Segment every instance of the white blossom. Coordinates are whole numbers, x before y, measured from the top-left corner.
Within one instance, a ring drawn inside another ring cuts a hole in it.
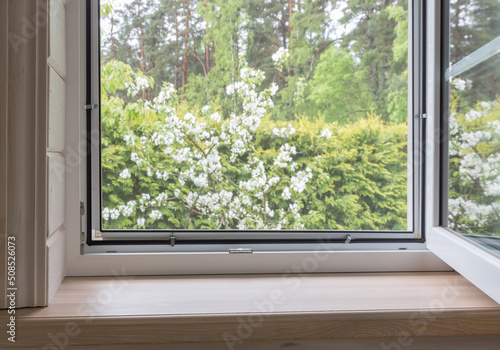
[[[332,134],[330,130],[327,128],[326,128],[322,130],[320,134],[320,137],[323,137],[327,139],[331,138]]]
[[[272,59],[274,62],[276,66],[276,67],[281,68],[284,63],[285,63],[289,56],[289,52],[288,49],[281,47],[277,50],[277,52],[272,55]]]
[[[283,199],[288,200],[291,198],[291,193],[289,187],[285,187],[282,192],[282,195]]]
[[[131,177],[131,175],[128,169],[124,169],[119,175],[122,179],[126,179]]]
[[[302,193],[306,188],[306,186],[310,179],[312,179],[312,172],[310,168],[306,168],[306,171],[298,171],[296,175],[291,177],[290,181],[291,183],[291,187],[295,192]]]
[[[207,105],[206,104],[203,108],[202,106],[201,112],[204,114],[211,108]]]
[[[124,138],[125,143],[126,141],[126,145],[133,145],[131,146],[135,145],[135,136],[130,134],[129,135],[125,135]]]
[[[102,210],[102,218],[106,221],[108,221],[110,217],[110,211],[108,207],[107,207]]]
[[[286,138],[296,133],[295,127],[294,129],[293,127],[290,123],[286,129],[285,127],[280,129],[276,128],[273,129],[273,134],[279,137]]]
[[[141,165],[143,161],[138,155],[137,153],[132,152],[131,155],[131,160],[137,164],[137,165]]]
[[[153,210],[149,215],[150,218],[154,220],[157,220],[161,218],[162,216],[161,212],[157,210]]]

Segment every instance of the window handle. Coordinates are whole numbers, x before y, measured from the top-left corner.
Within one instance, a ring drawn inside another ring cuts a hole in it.
[[[347,234],[345,244],[349,244],[351,242],[352,238],[351,234]]]

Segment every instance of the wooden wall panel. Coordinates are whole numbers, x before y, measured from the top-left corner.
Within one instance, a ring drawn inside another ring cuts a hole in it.
[[[46,305],[46,240],[47,218],[46,203],[47,199],[46,164],[47,121],[46,117],[47,95],[47,25],[40,20],[47,11],[47,0],[1,0],[0,21],[2,37],[0,59],[1,72],[0,107],[2,111],[0,118],[1,132],[4,136],[0,139],[1,167],[0,186],[2,187],[0,203],[2,235],[14,236],[16,241],[16,308]],[[7,254],[4,249],[0,251],[0,257],[3,261]],[[3,290],[5,278],[3,270],[1,276]],[[0,306],[5,307],[6,303],[3,297]]]
[[[49,56],[45,57],[48,63],[49,77],[48,140],[47,144],[48,172],[48,238],[47,244],[48,252],[48,274],[47,278],[48,286],[48,302],[50,303],[65,276],[65,230],[63,226],[65,218],[65,188],[66,184],[65,159],[63,153],[65,147],[66,89],[66,20],[64,3],[60,0],[50,0],[48,4],[49,8]]]
[[[58,73],[62,78],[66,78],[66,49],[65,8],[64,3],[60,0],[50,0],[49,6],[50,8],[49,24],[50,22],[49,33],[49,53],[48,62]]]
[[[46,53],[46,27],[38,27],[34,33],[27,30],[27,23],[32,23],[42,2],[29,0],[8,0],[8,33],[22,39],[15,45],[10,45],[8,52],[8,103],[7,116],[8,120],[7,185],[7,234],[16,236],[16,285],[18,286],[17,307],[46,305],[45,275],[46,255],[45,241],[46,233],[46,157],[45,153],[46,137],[46,72],[46,62],[40,60]]]
[[[8,52],[7,39],[7,27],[8,23],[7,18],[8,2],[4,1],[0,1],[0,48],[2,48],[0,51],[0,266],[6,266],[6,195],[7,183],[6,181],[7,161],[6,157],[7,153],[7,101],[7,56]],[[4,293],[6,286],[6,272],[3,267],[0,271],[0,292]],[[0,300],[0,308],[6,308],[6,300],[4,296]]]
[[[48,236],[61,227],[64,221],[64,158],[62,154],[64,147],[65,87],[63,79],[65,75],[65,10],[62,0],[3,0],[0,4],[0,236],[0,261],[4,267],[6,258],[5,235],[16,236],[16,308],[47,305],[49,288],[53,296],[64,276],[64,230],[60,230],[57,235],[47,241]],[[49,27],[52,28],[51,39],[51,61],[54,65],[49,81]],[[0,270],[0,290],[5,291],[5,268]],[[5,298],[0,299],[0,309],[7,306]],[[48,282],[48,270],[49,252],[50,256],[50,282]],[[50,122],[47,116],[49,108],[52,118]],[[57,153],[46,154],[48,149]],[[49,13],[49,1],[52,7]]]
[[[64,80],[59,75],[53,68],[49,68],[49,109],[48,116],[49,120],[48,143],[47,150],[51,152],[63,152],[65,143],[65,91],[66,89]]]
[[[65,161],[64,156],[60,153],[50,152],[47,154],[48,158],[48,229],[47,233],[49,237],[57,231],[64,223],[65,211]]]
[[[48,254],[48,297],[49,303],[53,298],[64,278],[65,274],[65,264],[64,260],[65,256],[64,254],[65,248],[65,232],[62,226],[58,231],[51,236],[47,242]]]

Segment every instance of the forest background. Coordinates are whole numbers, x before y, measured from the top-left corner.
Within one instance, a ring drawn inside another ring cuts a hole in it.
[[[215,229],[401,230],[412,229],[407,221],[408,163],[408,0],[227,0],[125,0],[101,2],[101,53],[103,208],[104,228]],[[468,233],[499,233],[500,190],[490,190],[498,187],[499,109],[496,103],[498,73],[477,72],[452,80],[451,113],[454,124],[450,163],[450,227]],[[496,0],[451,1],[451,62],[455,63],[498,36],[500,5]],[[484,175],[483,167],[493,161],[493,170]],[[205,166],[198,165],[205,158]]]

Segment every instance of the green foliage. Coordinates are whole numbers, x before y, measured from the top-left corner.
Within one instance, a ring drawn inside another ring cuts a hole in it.
[[[319,62],[315,70],[314,75],[309,84],[310,88],[308,99],[313,102],[313,107],[316,112],[321,112],[327,121],[338,121],[342,123],[351,122],[363,117],[369,112],[372,105],[372,97],[369,91],[369,86],[365,83],[366,79],[366,72],[356,66],[352,57],[347,51],[331,45],[325,52],[321,54]]]
[[[289,221],[292,226],[294,219],[306,229],[397,230],[406,230],[406,209],[407,163],[406,126],[385,122],[372,113],[353,123],[341,126],[335,122],[328,122],[323,118],[298,117],[291,125],[297,130],[287,141],[298,150],[294,158],[298,169],[311,168],[313,176],[303,197],[299,198],[299,215],[291,215]],[[132,229],[146,227],[150,229],[197,228],[217,228],[218,219],[199,213],[191,213],[180,199],[197,188],[187,182],[183,186],[170,178],[179,165],[161,150],[147,151],[147,158],[157,169],[150,169],[132,159],[134,152],[144,159],[145,145],[141,140],[161,131],[165,115],[156,113],[146,102],[125,103],[122,99],[108,93],[126,89],[126,84],[143,75],[139,72],[133,72],[129,66],[116,62],[109,62],[103,70],[103,80],[107,85],[102,91],[104,122],[102,160],[103,207],[112,209],[127,205],[130,200],[140,201],[146,193],[153,199],[163,193],[169,196],[169,204],[161,207],[162,220],[153,220],[139,210],[135,211],[129,216],[120,215],[118,219],[104,222],[104,228]],[[283,139],[275,134],[272,130],[288,127],[289,122],[275,121],[270,115],[262,120],[262,126],[256,131],[254,143],[255,155],[264,162],[264,167],[269,170],[268,176],[281,176],[273,163],[283,143]],[[248,172],[230,161],[229,150],[221,153],[224,172],[233,183],[248,179]],[[272,210],[290,212],[287,202],[282,200],[282,186],[288,182],[285,177],[282,183],[270,192],[268,196]],[[179,116],[185,115],[190,109],[185,102],[179,105],[173,102]],[[196,113],[198,122],[212,123],[200,113]],[[126,135],[135,134],[135,142],[125,141]],[[131,177],[120,177],[124,169],[129,169]],[[330,137],[321,136],[326,128],[332,133]],[[144,225],[138,225],[137,219],[146,217]],[[214,111],[220,110],[214,103],[210,108]],[[164,171],[171,175],[163,177]],[[186,147],[180,144],[171,147]]]

